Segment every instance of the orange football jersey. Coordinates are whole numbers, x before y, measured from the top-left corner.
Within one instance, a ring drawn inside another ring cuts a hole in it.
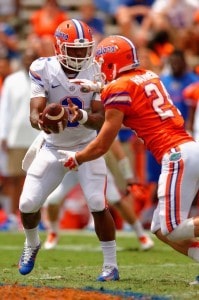
[[[151,71],[141,69],[137,69],[126,73],[106,86],[102,92],[102,99],[105,109],[117,109],[123,112],[124,114],[123,124],[127,127],[131,128],[144,142],[148,150],[150,150],[159,163],[161,160],[163,155],[171,149],[183,143],[194,140],[184,129],[184,120],[179,111],[173,104],[165,88],[158,75]]]

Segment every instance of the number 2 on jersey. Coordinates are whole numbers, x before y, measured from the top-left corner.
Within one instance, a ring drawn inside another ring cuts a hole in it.
[[[82,109],[83,105],[82,106],[82,102],[79,98],[75,97],[70,97],[70,98],[74,105],[75,103],[76,107],[77,105],[79,109]],[[73,122],[68,121],[67,126],[68,127],[75,127],[79,125],[79,123],[77,122],[71,123]],[[62,100],[62,105],[66,107],[68,107],[68,102],[67,100],[69,97],[66,98]]]
[[[170,117],[174,117],[174,114],[172,110],[164,107],[166,103],[165,102],[165,98],[166,96],[166,100],[170,102],[173,106],[173,103],[170,97],[163,84],[161,84],[161,88],[160,90],[159,87],[154,83],[150,83],[145,85],[145,92],[147,96],[147,97],[151,97],[153,98],[152,102],[152,106],[154,110],[160,117],[163,120]],[[181,115],[180,111],[178,109],[178,113]],[[161,90],[162,89],[163,92],[161,92]]]

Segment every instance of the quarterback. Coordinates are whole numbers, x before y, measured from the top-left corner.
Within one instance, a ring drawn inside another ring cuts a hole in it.
[[[30,122],[33,127],[43,132],[43,143],[39,143],[41,147],[28,168],[23,190],[20,199],[19,208],[26,238],[23,251],[19,263],[19,272],[23,275],[30,273],[34,266],[36,256],[41,246],[40,239],[38,233],[38,224],[40,220],[40,209],[43,205],[46,199],[51,193],[61,182],[65,174],[70,170],[65,168],[59,160],[60,156],[57,150],[64,150],[79,151],[95,138],[104,121],[104,111],[103,106],[100,100],[100,94],[86,89],[74,83],[70,83],[70,79],[86,79],[94,82],[100,73],[99,65],[93,61],[94,42],[91,30],[86,24],[77,20],[73,19],[65,21],[59,25],[55,33],[55,56],[40,58],[33,62],[30,68],[30,76],[32,81],[31,88],[30,111]],[[78,180],[84,193],[89,208],[93,216],[95,224],[95,230],[101,245],[104,260],[101,275],[96,279],[100,281],[118,280],[119,276],[116,255],[115,227],[113,219],[109,211],[105,195],[106,179],[107,173],[104,158],[100,157],[83,165],[78,170]],[[69,98],[76,108],[76,114],[75,118],[69,116],[68,124],[62,132],[49,134],[49,130],[43,125],[40,119],[40,115],[48,103],[58,102],[68,110],[68,104]]]
[[[63,151],[59,152],[62,157],[60,159],[67,168],[74,169],[78,169],[86,162],[97,158],[107,152],[121,127],[122,124],[134,130],[161,165],[161,173],[158,185],[158,197],[159,201],[153,216],[151,227],[152,232],[161,240],[169,245],[177,251],[199,262],[199,243],[197,239],[199,236],[199,217],[189,217],[189,212],[195,196],[199,188],[199,144],[184,130],[184,121],[180,113],[174,105],[167,91],[157,75],[151,71],[140,68],[135,46],[130,40],[124,37],[115,35],[108,37],[101,41],[96,50],[96,59],[101,65],[101,70],[105,75],[107,83],[102,90],[101,95],[105,111],[105,121],[97,137],[88,145],[82,150],[77,152]],[[72,102],[69,109],[75,113]]]

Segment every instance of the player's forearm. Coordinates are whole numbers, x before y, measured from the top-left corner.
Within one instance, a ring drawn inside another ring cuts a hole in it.
[[[39,117],[39,113],[35,110],[33,110],[30,115],[30,122],[32,127],[38,130],[40,130],[38,123]]]
[[[76,153],[76,159],[78,164],[80,165],[85,162],[97,159],[98,158],[105,154],[101,149],[97,149],[97,151],[91,152],[93,151],[88,149],[88,150],[85,149],[81,151]]]
[[[102,145],[101,147],[100,144],[96,143],[96,140],[95,140],[92,142],[86,147],[82,150],[76,153],[76,156],[75,156],[78,163],[80,165],[85,162],[88,161],[94,160],[104,155],[108,150],[108,148],[107,148]]]
[[[39,123],[38,125],[39,117],[40,113],[42,113],[46,105],[47,99],[44,97],[34,97],[36,98],[32,98],[30,102],[30,122],[32,127],[36,129],[40,130]]]
[[[100,130],[104,122],[104,115],[103,115],[100,113],[91,113],[93,114],[88,114],[88,119],[84,125],[85,126],[92,129],[99,130]]]

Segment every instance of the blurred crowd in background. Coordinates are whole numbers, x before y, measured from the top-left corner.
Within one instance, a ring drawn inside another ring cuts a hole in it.
[[[184,117],[187,130],[197,138],[197,128],[199,124],[199,119],[196,113],[199,94],[194,101],[186,89],[193,84],[196,90],[199,85],[199,0],[103,0],[85,0],[81,1],[59,0],[41,0],[37,1],[25,0],[0,0],[0,230],[20,229],[18,210],[19,197],[25,176],[21,168],[21,162],[26,151],[38,133],[29,125],[29,103],[30,81],[28,75],[28,69],[32,61],[39,57],[54,55],[53,40],[55,30],[59,24],[65,20],[73,18],[84,20],[93,30],[94,37],[97,43],[103,38],[111,34],[120,34],[130,38],[137,47],[140,65],[159,74],[173,101]],[[151,155],[145,149],[141,141],[127,128],[121,128],[119,138],[131,162],[133,171],[139,183],[132,192],[133,196],[132,207],[136,212],[145,228],[149,229],[153,211],[157,201],[156,189],[160,168]],[[65,198],[61,212],[60,221],[60,229],[79,229],[88,227],[89,215],[83,195],[78,185]],[[106,154],[107,164],[114,174],[116,183],[123,195],[126,189],[125,182],[121,175],[111,151]],[[114,208],[110,208],[116,223],[117,229],[129,229]],[[191,214],[198,214],[198,198],[196,197]],[[41,229],[45,229],[45,207]]]

